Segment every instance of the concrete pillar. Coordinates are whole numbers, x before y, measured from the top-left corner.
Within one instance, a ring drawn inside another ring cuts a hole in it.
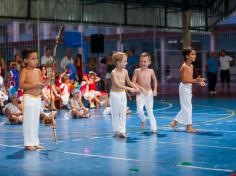
[[[191,13],[190,11],[186,11],[184,12],[183,13],[183,46],[184,48],[192,46],[191,45],[191,33],[190,29],[191,23]]]

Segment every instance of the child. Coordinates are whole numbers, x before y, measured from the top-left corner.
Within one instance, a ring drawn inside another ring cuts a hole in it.
[[[6,115],[8,118],[10,123],[13,124],[17,124],[22,123],[23,119],[22,106],[18,103],[19,101],[17,93],[13,94],[10,98],[11,102],[6,105],[5,107],[5,111]]]
[[[8,100],[8,97],[4,83],[4,81],[2,75],[2,70],[0,66],[0,113],[2,113],[2,109],[4,105],[4,102]]]
[[[151,57],[149,53],[145,52],[141,54],[140,59],[140,67],[142,68],[135,69],[134,74],[132,78],[132,81],[138,86],[140,90],[140,94],[137,94],[136,97],[137,108],[137,112],[142,122],[140,127],[145,128],[145,125],[147,117],[145,116],[143,108],[145,107],[147,111],[148,116],[150,120],[151,128],[152,133],[157,133],[157,126],[155,117],[153,113],[153,96],[157,96],[157,79],[156,77],[153,69],[149,69],[148,67],[151,63]],[[154,88],[152,92],[151,82],[153,81]]]
[[[23,96],[23,130],[24,142],[25,150],[34,150],[41,149],[45,148],[41,146],[39,144],[38,132],[39,128],[39,121],[41,106],[41,98],[40,96],[42,88],[50,81],[43,83],[41,77],[41,72],[40,70],[36,68],[38,64],[38,54],[36,50],[28,49],[26,49],[22,51],[22,53],[23,57],[26,64],[26,67],[22,69],[19,80],[19,87],[24,90],[23,91],[24,95]]]
[[[68,104],[70,96],[69,87],[70,81],[68,76],[67,75],[63,75],[62,79],[61,77],[61,82],[62,82],[60,86],[60,94],[62,102],[63,107],[67,109]]]
[[[187,132],[192,133],[194,133],[198,131],[192,127],[192,105],[191,101],[192,97],[192,85],[193,83],[197,83],[201,85],[202,86],[206,86],[205,79],[199,76],[195,79],[193,79],[193,68],[192,61],[193,63],[196,59],[196,52],[193,48],[189,47],[191,48],[184,48],[183,50],[184,62],[181,67],[180,69],[181,77],[181,82],[179,86],[179,91],[180,103],[181,109],[174,120],[171,122],[170,126],[175,130],[177,130],[177,123],[183,124],[187,126]]]
[[[81,99],[81,94],[80,90],[76,88],[72,92],[73,97],[71,98],[69,102],[70,102],[71,109],[70,113],[73,118],[86,118],[91,117],[91,114],[89,113],[89,109],[84,107],[84,106]]]
[[[137,92],[139,91],[138,87],[137,87],[130,81],[127,70],[126,71],[125,67],[127,64],[127,56],[125,53],[119,52],[115,52],[112,57],[114,61],[116,66],[111,73],[111,81],[112,85],[110,95],[110,102],[111,108],[112,122],[113,130],[115,134],[114,136],[117,136],[121,138],[125,138],[126,136],[126,111],[127,103],[126,90],[133,92]],[[125,86],[125,83],[127,83],[130,87]]]
[[[93,98],[94,96],[94,102],[96,105],[97,107],[98,105],[103,106],[105,103],[105,101],[100,101],[100,99],[99,99],[101,96],[102,95],[101,92],[96,90],[97,88],[96,83],[100,81],[101,80],[94,71],[89,71],[88,80],[89,88],[89,92],[92,96]]]

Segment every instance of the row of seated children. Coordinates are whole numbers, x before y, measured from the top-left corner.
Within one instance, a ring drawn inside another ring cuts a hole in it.
[[[89,105],[85,107],[87,107],[94,108],[99,106],[103,106],[106,102],[104,100],[100,100],[101,96],[105,95],[105,93],[104,92],[96,91],[96,83],[101,80],[100,79],[96,74],[95,72],[91,71],[87,74],[83,74],[82,81],[80,84],[80,86],[79,83],[73,76],[73,80],[71,77],[69,69],[69,65],[68,65],[63,73],[59,74],[57,74],[55,80],[55,84],[52,84],[43,89],[42,91],[44,95],[48,99],[52,99],[52,108],[55,109],[55,99],[60,99],[61,105],[62,108],[68,109],[69,104],[69,100],[72,94],[72,90],[78,86],[78,84],[80,87],[82,99],[83,101],[87,101]],[[47,75],[45,66],[42,66],[41,69],[43,74],[42,75],[43,79],[47,79],[46,75]]]

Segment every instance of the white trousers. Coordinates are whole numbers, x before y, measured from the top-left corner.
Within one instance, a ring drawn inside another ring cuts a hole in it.
[[[39,96],[35,97],[37,96],[28,95],[24,94],[23,99],[23,130],[24,142],[24,146],[34,146],[39,145],[39,140],[38,136],[39,126],[40,115],[41,105],[41,97]]]
[[[62,104],[64,105],[67,105],[69,102],[70,95],[71,94],[67,93],[63,95],[61,95]]]
[[[121,92],[112,92],[111,90],[110,95],[110,101],[111,109],[112,123],[113,131],[116,133],[125,133],[126,131],[126,115],[127,99],[125,91]]]
[[[178,113],[175,119],[175,120],[181,124],[187,125],[192,124],[192,101],[191,103],[192,97],[192,84],[184,84],[181,82],[179,86],[179,94],[181,110]]]
[[[137,112],[142,121],[142,122],[147,121],[145,120],[149,118],[150,122],[150,126],[152,131],[156,131],[157,130],[157,126],[155,117],[153,113],[153,93],[154,92],[150,91],[149,90],[148,95],[143,95],[145,94],[141,93],[140,94],[136,96]],[[144,111],[144,106],[145,106],[147,113],[148,117],[145,116]]]

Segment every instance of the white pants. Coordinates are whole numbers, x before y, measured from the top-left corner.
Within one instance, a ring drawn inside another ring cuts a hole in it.
[[[142,93],[139,94],[141,95],[137,95],[136,98],[137,108],[137,112],[142,121],[142,122],[146,121],[146,118],[147,120],[149,116],[151,129],[153,131],[157,131],[157,126],[155,117],[153,113],[153,92],[151,91],[149,91],[147,96],[146,96]],[[148,117],[145,116],[144,111],[144,105],[145,107],[146,108]]]
[[[39,145],[39,140],[38,136],[39,126],[40,115],[41,105],[41,97],[39,96],[33,96],[24,94],[23,99],[23,130],[24,142],[24,146],[35,146]]]
[[[181,124],[187,125],[192,124],[192,101],[191,103],[192,97],[192,84],[184,84],[181,82],[179,86],[179,94],[181,110],[180,110],[175,119],[175,120]]]
[[[126,131],[126,115],[127,99],[125,91],[121,92],[112,92],[111,90],[110,95],[110,101],[111,109],[112,123],[113,131],[116,133],[125,133]]]
[[[61,95],[62,104],[64,105],[67,105],[69,101],[70,95],[71,94],[67,93],[63,95]]]

